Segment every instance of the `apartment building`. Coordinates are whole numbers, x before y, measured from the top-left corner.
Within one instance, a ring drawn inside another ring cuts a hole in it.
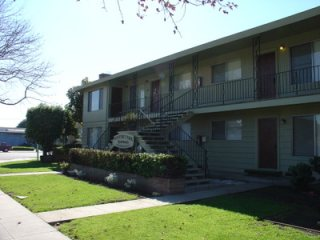
[[[102,75],[99,79],[80,87],[84,94],[83,129],[83,145],[90,147],[106,148],[113,137],[120,130],[131,130],[143,150],[149,152],[168,152],[181,154],[187,157],[210,176],[218,172],[227,172],[242,173],[247,170],[286,172],[289,166],[308,161],[313,155],[320,155],[320,6],[313,9],[220,39],[111,75]]]

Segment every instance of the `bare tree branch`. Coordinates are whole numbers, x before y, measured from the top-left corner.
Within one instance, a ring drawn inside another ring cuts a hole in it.
[[[215,9],[216,7],[221,13],[227,14],[239,6],[233,1],[215,0],[136,0],[137,2],[138,9],[136,14],[138,18],[143,19],[146,17],[151,8],[155,11],[151,14],[156,13],[163,13],[163,20],[165,21],[168,19],[170,19],[174,27],[173,32],[181,35],[177,24],[178,20],[175,19],[177,13],[182,12],[180,20],[182,19],[185,14],[187,8],[192,7],[207,7]],[[121,23],[124,24],[124,17],[121,4],[120,6],[120,0],[114,0],[116,1],[121,18]],[[100,0],[102,4],[102,8],[106,10],[107,8],[106,0]],[[79,2],[81,0],[75,0]]]
[[[39,94],[38,90],[45,87],[45,80],[49,73],[50,67],[48,63],[40,60],[40,55],[39,51],[40,47],[40,40],[38,36],[32,33],[30,25],[19,18],[19,12],[13,10],[11,7],[12,2],[4,0],[0,0],[0,104],[11,105],[15,105],[28,98],[36,98],[33,96]]]

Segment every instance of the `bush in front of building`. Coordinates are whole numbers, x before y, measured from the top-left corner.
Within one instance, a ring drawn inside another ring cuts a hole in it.
[[[310,185],[315,179],[312,175],[312,167],[309,165],[305,163],[298,163],[298,164],[294,166],[290,166],[288,170],[288,173],[291,179],[291,184],[297,189],[301,191],[305,191],[309,189]]]
[[[135,174],[146,177],[180,178],[185,174],[187,162],[186,159],[176,156],[168,154],[133,153],[115,152],[89,149],[85,149],[71,149],[69,153],[69,159],[71,163],[112,171],[122,172]]]
[[[71,144],[67,144],[63,146],[55,146],[52,152],[54,160],[52,161],[57,162],[68,162],[69,160],[69,153],[70,149],[75,148],[81,148],[81,144],[75,143]]]
[[[320,174],[320,156],[314,156],[314,157],[310,159],[310,164],[313,170],[319,174]]]

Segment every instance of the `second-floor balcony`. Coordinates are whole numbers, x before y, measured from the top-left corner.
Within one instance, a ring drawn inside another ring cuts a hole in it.
[[[177,97],[175,93],[162,95],[155,99],[151,97],[136,99],[126,102],[110,104],[110,117],[123,116],[128,112],[140,109],[147,114],[174,111],[182,111],[205,107],[226,105],[233,104],[268,100],[320,94],[320,66],[313,66],[315,67],[303,68],[295,70],[287,71],[269,75],[264,75],[248,78],[223,82],[199,87],[192,89]]]

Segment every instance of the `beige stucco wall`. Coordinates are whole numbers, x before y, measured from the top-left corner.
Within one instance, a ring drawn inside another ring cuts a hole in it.
[[[83,146],[87,146],[87,138],[88,128],[102,127],[102,133],[104,132],[107,127],[108,122],[107,119],[107,114],[109,110],[109,106],[108,106],[110,95],[110,91],[109,87],[101,85],[96,87],[87,89],[84,93],[83,102],[83,127],[82,142]],[[88,98],[89,92],[94,91],[99,89],[103,89],[103,98],[102,109],[98,111],[94,111],[90,112],[88,110]]]
[[[204,146],[208,151],[208,161],[209,171],[212,175],[216,171],[241,172],[245,169],[258,169],[258,150],[257,141],[258,137],[257,124],[258,119],[273,117],[277,118],[278,126],[278,170],[283,171],[287,171],[288,167],[299,162],[308,162],[310,157],[293,156],[293,132],[292,117],[297,116],[320,113],[319,102],[314,104],[305,104],[283,107],[279,107],[258,109],[216,113],[200,114],[196,115],[189,121],[192,126],[192,135],[195,139],[197,135],[206,136],[207,141]],[[242,140],[211,140],[212,126],[212,121],[221,120],[236,120],[242,118]],[[285,123],[281,120],[284,119]]]

